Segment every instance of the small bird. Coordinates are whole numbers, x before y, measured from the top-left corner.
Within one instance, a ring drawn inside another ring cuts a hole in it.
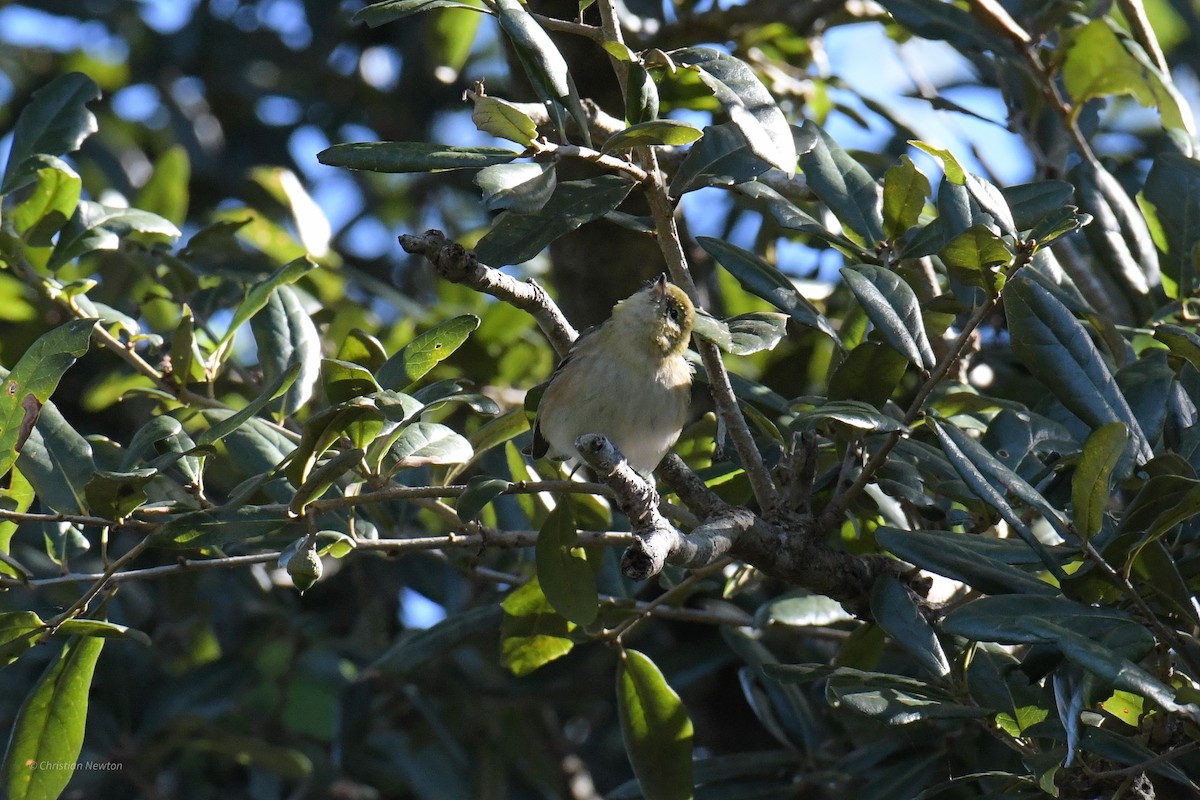
[[[686,293],[661,275],[655,282],[615,305],[609,320],[579,338],[552,375],[540,401],[534,427],[531,453],[536,459],[548,454],[559,461],[577,457],[575,440],[584,433],[601,433],[619,448],[629,464],[640,473],[651,474],[680,435],[687,413],[693,368],[683,355],[688,345],[696,313]]]

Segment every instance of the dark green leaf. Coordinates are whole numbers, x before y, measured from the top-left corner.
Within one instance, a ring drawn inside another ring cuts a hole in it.
[[[272,383],[282,380],[295,365],[299,365],[299,374],[275,405],[284,414],[292,414],[306,405],[312,396],[313,388],[320,375],[321,348],[320,335],[296,293],[290,286],[280,285],[270,295],[263,311],[252,317],[251,323],[265,382]]]
[[[1005,197],[997,187],[989,181],[973,174],[966,174],[965,179],[965,185],[970,195],[975,201],[983,212],[990,215],[1003,234],[1015,235],[1017,231],[1012,213]]]
[[[157,469],[145,468],[124,472],[97,471],[85,487],[85,497],[89,509],[93,514],[113,519],[125,517],[135,509],[141,506],[146,500],[145,486],[159,474]]]
[[[1108,368],[1085,330],[1060,301],[1035,282],[1022,275],[1010,282],[1004,295],[1004,306],[1008,320],[1013,350],[1034,376],[1045,386],[1073,413],[1094,429],[1115,421],[1124,422],[1129,429],[1138,460],[1143,462],[1153,456],[1146,438]]]
[[[876,532],[877,541],[890,552],[902,559],[928,570],[965,583],[982,592],[990,594],[1017,594],[1058,595],[1057,589],[1025,572],[993,558],[985,549],[976,546],[976,542],[984,538],[976,534],[964,534],[934,531],[905,531],[881,526]]]
[[[908,368],[908,361],[893,348],[878,342],[864,341],[853,349],[836,369],[829,381],[828,394],[829,400],[844,400],[853,399],[868,403],[877,408],[883,407]]]
[[[796,430],[805,430],[831,422],[839,423],[857,430],[876,432],[904,431],[908,428],[900,421],[883,413],[866,403],[850,400],[829,400],[812,409],[799,412],[790,426]]]
[[[579,625],[588,625],[596,618],[598,607],[594,574],[583,553],[577,546],[578,536],[569,500],[563,500],[558,503],[542,525],[538,535],[536,550],[536,563],[539,582],[547,600],[558,614]]]
[[[585,145],[591,144],[587,117],[565,60],[547,33],[518,0],[494,0],[493,7],[497,13],[501,29],[508,37],[535,91],[543,101],[551,105],[551,113],[562,141],[567,140],[557,107],[565,108],[575,121]]]
[[[934,630],[922,614],[909,590],[894,577],[886,576],[876,582],[871,594],[871,608],[875,620],[893,640],[917,660],[923,668],[938,678],[946,678],[950,672],[950,665]]]
[[[351,169],[388,173],[431,172],[459,169],[477,169],[495,164],[507,163],[520,156],[520,152],[494,147],[463,147],[417,142],[368,142],[337,144],[317,154],[318,160],[323,164]]]
[[[1113,471],[1126,449],[1128,441],[1128,430],[1122,422],[1113,422],[1097,428],[1088,438],[1072,479],[1072,515],[1077,531],[1082,537],[1089,538],[1097,534],[1100,530],[1105,510],[1111,497],[1110,482]]]
[[[821,223],[777,192],[759,181],[748,181],[735,186],[737,192],[765,203],[766,209],[780,226],[790,230],[796,230],[811,234],[829,243],[843,252],[853,254],[860,259],[866,257],[867,251],[841,234],[830,231]]]
[[[365,451],[359,447],[341,452],[308,474],[288,505],[288,513],[293,516],[303,516],[308,505],[322,497],[343,476],[361,464]]]
[[[519,214],[535,214],[543,208],[558,186],[554,163],[543,164],[532,162],[494,165],[480,170],[473,180],[482,191],[485,207],[490,211],[507,209]]]
[[[244,542],[269,535],[282,527],[286,521],[279,512],[248,506],[247,507],[189,512],[169,519],[151,535],[151,539],[156,546],[169,548],[188,549],[217,546]]]
[[[576,628],[574,624],[555,613],[542,591],[538,579],[534,578],[512,592],[502,603],[506,615],[501,626],[501,658],[504,665],[518,678],[529,674],[544,665],[569,653],[574,644],[569,634]]]
[[[540,213],[528,215],[504,212],[497,219],[493,227],[478,243],[475,249],[480,261],[495,267],[524,262],[534,257],[553,241],[584,224],[600,217],[617,207],[627,196],[633,184],[624,178],[613,175],[605,175],[593,179],[560,182],[551,198]]]
[[[1019,623],[1024,627],[1052,642],[1069,659],[1117,688],[1145,697],[1165,710],[1187,714],[1194,720],[1200,719],[1200,709],[1193,705],[1182,705],[1176,702],[1174,690],[1128,659],[1114,652],[1105,646],[1055,622],[1039,618],[1025,618]]]
[[[1152,644],[1152,636],[1128,614],[1115,608],[1090,606],[1062,597],[1022,595],[999,595],[979,598],[954,609],[941,622],[941,629],[950,635],[961,636],[972,641],[991,642],[1007,645],[1026,645],[1054,641],[1021,623],[1026,618],[1052,620],[1085,636],[1097,638],[1118,629],[1126,629],[1136,636],[1143,636]]]
[[[1189,330],[1173,324],[1163,324],[1154,327],[1154,338],[1166,344],[1173,356],[1187,361],[1196,369],[1200,370],[1200,336],[1193,330]]]
[[[371,27],[376,27],[423,12],[440,8],[459,8],[488,13],[487,9],[478,4],[463,2],[456,0],[383,0],[356,11],[352,18],[355,22],[364,22]]]
[[[288,389],[299,375],[303,364],[295,363],[267,385],[259,396],[237,412],[227,416],[200,433],[196,440],[197,445],[214,444],[241,427],[273,400]]]
[[[70,780],[82,747],[88,706],[89,692],[96,663],[105,643],[103,638],[86,636],[70,639],[56,659],[52,660],[29,692],[16,714],[0,774],[0,787],[8,800],[51,800],[58,797]],[[38,768],[45,763],[51,768]]]
[[[686,800],[693,796],[692,757],[692,723],[679,697],[667,683],[660,670],[649,657],[635,650],[623,650],[617,673],[617,710],[627,754],[646,800]]]
[[[752,152],[791,176],[796,172],[797,154],[790,126],[770,93],[747,64],[735,57],[711,48],[694,47],[671,51],[669,55],[677,64],[696,69],[700,77],[745,136]]]
[[[782,273],[755,254],[716,238],[701,236],[696,239],[705,250],[733,275],[746,290],[765,300],[786,313],[801,324],[821,331],[837,342],[838,338],[830,322],[807,299],[802,296]]]
[[[405,678],[413,675],[429,662],[460,645],[472,637],[489,631],[494,632],[501,623],[504,613],[499,603],[479,607],[456,613],[427,629],[407,633],[375,660],[369,669],[396,678]]]
[[[841,268],[841,274],[882,337],[911,362],[926,369],[932,369],[937,361],[926,333],[918,299],[909,285],[897,273],[882,267],[863,264]]]
[[[1024,231],[1032,229],[1044,218],[1059,211],[1070,203],[1074,195],[1074,185],[1066,181],[1058,180],[1045,180],[1035,182],[1004,187],[1000,190],[1011,210],[1017,231]]]
[[[152,238],[174,240],[181,236],[180,231],[170,221],[149,212],[133,208],[111,207],[85,200],[79,202],[74,214],[60,233],[58,241],[47,265],[50,270],[58,269],[74,259],[92,252],[117,249],[122,238],[134,234],[147,234]]]
[[[833,707],[846,707],[890,725],[904,725],[926,720],[947,719],[966,719],[990,716],[993,711],[976,706],[968,706],[926,697],[918,694],[895,689],[874,689],[848,688],[831,685],[827,694]]]
[[[980,25],[968,10],[952,4],[922,0],[883,0],[881,4],[904,29],[924,38],[947,41],[963,52],[997,52],[1004,55],[1012,54],[1012,45],[1010,40]]]
[[[6,475],[16,462],[18,455],[32,434],[43,408],[65,371],[88,350],[95,319],[80,319],[68,322],[42,335],[23,354],[11,372],[3,377],[0,395],[0,478]]]
[[[387,456],[395,462],[393,469],[409,468],[428,464],[437,465],[455,464],[469,460],[473,454],[472,448],[466,439],[448,427],[437,423],[416,422],[407,426],[392,446]]]
[[[275,289],[294,283],[317,266],[308,257],[300,257],[282,266],[265,279],[254,283],[247,291],[245,297],[236,310],[229,324],[218,343],[211,360],[215,364],[220,364],[231,347],[238,331],[243,324],[250,320],[267,305]]]
[[[455,317],[417,336],[384,363],[375,375],[379,385],[386,389],[402,389],[412,384],[428,373],[435,366],[449,356],[464,343],[469,335],[479,327],[480,319],[472,314]]]
[[[22,111],[13,130],[12,142],[3,182],[0,186],[0,194],[5,194],[22,185],[33,173],[25,167],[27,161],[36,154],[60,156],[77,150],[87,137],[98,130],[97,120],[86,105],[100,97],[100,90],[94,81],[85,75],[73,72],[59,76],[33,93],[33,99]]]
[[[476,519],[482,511],[484,507],[506,491],[510,485],[510,481],[485,475],[478,475],[469,480],[463,492],[459,497],[456,503],[456,511],[461,521],[467,523]]]
[[[771,165],[753,152],[741,128],[731,122],[703,128],[703,138],[690,149],[671,180],[670,193],[674,198],[690,191],[708,186],[726,186],[744,183],[768,171]]]
[[[81,179],[69,165],[55,157],[38,154],[33,156],[27,169],[34,177],[36,184],[25,199],[11,210],[8,216],[14,228],[29,244],[39,247],[52,246],[52,236],[65,226],[73,215],[81,194]]]
[[[1195,200],[1200,197],[1200,161],[1164,149],[1155,159],[1139,199],[1148,220],[1157,246],[1164,256],[1161,262],[1163,285],[1169,297],[1189,297],[1200,288],[1200,275],[1195,262],[1196,245],[1200,240],[1200,209]]]
[[[871,250],[887,238],[883,226],[881,189],[867,171],[811,120],[806,120],[803,128],[817,131],[819,140],[813,148],[800,156],[800,163],[809,187],[830,209],[846,229],[854,233]]]
[[[771,312],[754,312],[730,318],[727,322],[731,338],[731,344],[727,351],[737,355],[747,355],[766,350],[772,350],[786,334],[787,315]]]
[[[601,148],[602,152],[609,153],[621,152],[640,146],[671,145],[684,145],[698,140],[703,135],[702,131],[689,124],[674,119],[659,119],[633,125],[612,135]]]
[[[43,406],[37,425],[22,450],[15,466],[32,486],[40,502],[57,512],[67,514],[86,513],[85,486],[95,472],[92,449],[88,441],[71,426],[51,401]]]
[[[919,171],[908,156],[902,156],[899,164],[889,168],[885,174],[883,186],[882,207],[884,233],[889,240],[896,240],[910,228],[917,224],[927,198],[930,194],[931,188],[928,178]]]
[[[652,77],[643,64],[632,60],[626,63],[626,84],[625,107],[626,121],[631,124],[653,121],[658,117],[660,105],[658,88]]]

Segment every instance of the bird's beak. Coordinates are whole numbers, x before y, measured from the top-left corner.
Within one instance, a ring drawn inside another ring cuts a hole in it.
[[[660,275],[652,285],[656,299],[661,299],[666,295],[667,277],[665,273],[660,273]]]

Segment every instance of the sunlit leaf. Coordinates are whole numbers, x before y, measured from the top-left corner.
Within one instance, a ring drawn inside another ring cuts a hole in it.
[[[693,730],[691,721],[678,695],[668,684],[658,667],[650,658],[636,650],[624,650],[618,667],[617,680],[617,708],[627,754],[646,800],[686,800],[693,796],[692,762]]]

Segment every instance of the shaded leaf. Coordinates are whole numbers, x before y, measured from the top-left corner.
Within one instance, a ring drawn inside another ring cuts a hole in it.
[[[554,612],[535,577],[509,594],[501,604],[506,614],[501,627],[501,661],[516,677],[521,677],[570,652],[574,643],[569,636],[575,625]]]
[[[519,214],[535,214],[543,208],[558,186],[554,163],[534,163],[496,164],[480,170],[473,180],[482,191],[485,208],[490,211],[507,209]]]
[[[462,611],[454,614],[426,629],[406,633],[373,662],[369,670],[400,678],[412,676],[429,662],[444,654],[473,637],[496,629],[501,623],[504,613],[499,604],[492,604]]]
[[[772,304],[801,324],[821,331],[837,342],[838,338],[829,320],[798,292],[789,280],[774,267],[752,252],[712,237],[698,236],[697,240],[703,248],[737,279],[746,290]]]
[[[292,414],[306,405],[312,396],[314,386],[320,375],[321,345],[319,332],[301,303],[297,294],[290,286],[280,285],[271,293],[263,310],[250,320],[265,381],[272,384],[283,379],[295,365],[299,365],[299,372],[290,386],[277,401],[272,401],[283,414]]]
[[[87,513],[85,486],[95,472],[92,449],[87,440],[73,428],[52,402],[47,402],[42,408],[37,424],[16,461],[17,468],[32,486],[40,502],[56,512],[67,514]]]
[[[78,319],[66,323],[40,336],[24,353],[11,371],[3,377],[0,393],[0,478],[6,475],[16,462],[19,453],[31,436],[45,404],[68,368],[88,350],[95,319]]]
[[[559,182],[551,198],[539,213],[526,215],[504,212],[497,219],[493,227],[477,244],[475,250],[480,261],[495,267],[524,262],[534,257],[553,241],[584,224],[600,217],[617,207],[627,196],[633,184],[624,178],[614,175],[604,175],[593,179]]]
[[[1055,395],[1064,406],[1094,429],[1115,421],[1126,423],[1139,463],[1152,457],[1151,448],[1111,373],[1084,328],[1060,301],[1034,281],[1019,275],[1009,285],[1004,295],[1004,307],[1008,320],[1013,350],[1034,376]]]
[[[907,427],[900,421],[883,413],[866,403],[850,400],[829,400],[812,409],[799,412],[790,426],[795,430],[804,430],[819,426],[827,422],[836,422],[854,429],[876,432],[907,431]]]
[[[318,153],[317,158],[323,164],[351,169],[388,173],[433,172],[460,169],[477,169],[495,164],[507,163],[520,156],[520,152],[496,147],[457,147],[432,143],[410,142],[367,142],[337,144]]]
[[[902,559],[930,571],[965,583],[982,592],[993,594],[1015,593],[1019,594],[1058,595],[1058,589],[1025,572],[995,559],[986,549],[976,545],[983,537],[976,534],[966,534],[932,531],[905,531],[881,526],[876,532],[877,541],[890,552]]]
[[[812,149],[800,156],[800,163],[809,187],[830,209],[846,229],[857,235],[872,250],[885,239],[882,211],[882,194],[879,186],[867,171],[811,120],[806,120],[803,128],[816,130],[818,141]]]
[[[909,590],[894,577],[886,575],[875,583],[871,595],[871,609],[876,622],[884,629],[891,638],[918,661],[924,669],[939,678],[946,678],[950,672],[950,665],[933,628],[922,614]]]
[[[172,241],[181,236],[179,229],[171,222],[155,214],[134,208],[110,207],[94,202],[85,200],[79,202],[72,217],[59,233],[59,238],[47,264],[49,269],[57,269],[75,259],[92,252],[117,249],[122,238],[135,233]]]
[[[57,77],[33,93],[32,100],[21,112],[13,129],[12,140],[0,194],[7,194],[24,183],[34,173],[25,166],[36,153],[57,157],[77,150],[87,137],[98,130],[96,118],[86,105],[100,98],[100,90],[94,81],[82,73],[72,72]]]
[[[354,13],[352,20],[364,22],[371,27],[377,27],[413,15],[439,8],[456,8],[469,9],[489,14],[488,10],[477,3],[460,2],[456,0],[384,0],[359,9]]]
[[[708,186],[725,186],[744,183],[768,171],[772,167],[768,162],[753,152],[743,132],[736,124],[730,122],[704,127],[702,139],[688,150],[687,154],[671,179],[670,194],[676,197],[690,191]]]
[[[1074,196],[1074,184],[1061,180],[1045,180],[1035,182],[1004,187],[1000,189],[1011,211],[1017,231],[1030,230],[1044,218],[1057,212],[1069,203]]]
[[[829,400],[847,400],[852,399],[868,403],[877,408],[883,407],[907,370],[908,361],[892,347],[879,342],[864,341],[853,349],[836,369],[829,380],[828,395]]]
[[[84,487],[85,496],[89,510],[94,514],[112,519],[124,518],[146,501],[145,487],[159,474],[157,469],[144,468],[125,472],[97,471]]]
[[[392,446],[388,456],[396,461],[396,468],[406,468],[429,464],[441,465],[458,463],[470,459],[473,453],[468,441],[450,428],[437,423],[418,422],[405,427],[403,432]]]
[[[242,325],[250,320],[267,305],[275,289],[294,283],[317,266],[306,255],[281,266],[263,280],[254,282],[248,289],[244,298],[235,311],[232,318],[217,344],[210,361],[215,365],[220,364],[232,346],[235,336]]]
[[[696,69],[702,82],[712,90],[716,98],[741,130],[754,153],[791,176],[796,172],[797,154],[790,126],[770,93],[747,64],[733,56],[711,48],[693,47],[672,51],[668,54],[676,64]]]
[[[618,666],[617,679],[617,710],[627,754],[646,800],[685,800],[693,796],[692,759],[692,723],[679,697],[667,683],[660,670],[649,657],[635,650],[624,650]]]
[[[577,547],[578,536],[570,501],[561,501],[552,510],[540,528],[535,551],[538,580],[546,599],[557,613],[576,624],[588,625],[596,618],[598,607],[594,573],[581,549]]]
[[[244,542],[266,536],[280,529],[286,522],[277,511],[267,510],[251,506],[230,508],[189,512],[169,519],[151,534],[151,540],[157,546],[171,548],[188,549],[226,545],[237,542]]]
[[[1200,194],[1200,162],[1169,150],[1164,150],[1157,155],[1152,165],[1139,200],[1148,219],[1155,243],[1163,255],[1161,262],[1163,286],[1169,297],[1189,297],[1200,288],[1200,273],[1195,262],[1196,247],[1200,240],[1200,207],[1194,201]]]
[[[484,507],[509,489],[510,482],[504,479],[483,475],[479,475],[470,479],[455,505],[457,515],[462,522],[467,523],[477,519]]]
[[[909,285],[897,273],[882,267],[862,264],[841,268],[841,274],[879,332],[889,344],[913,363],[931,370],[937,361],[926,333],[918,299]]]
[[[908,156],[901,156],[900,163],[889,168],[884,177],[882,201],[883,227],[884,233],[889,240],[895,240],[910,228],[917,224],[925,203],[926,198],[930,196],[931,188],[928,178],[919,171]]]

